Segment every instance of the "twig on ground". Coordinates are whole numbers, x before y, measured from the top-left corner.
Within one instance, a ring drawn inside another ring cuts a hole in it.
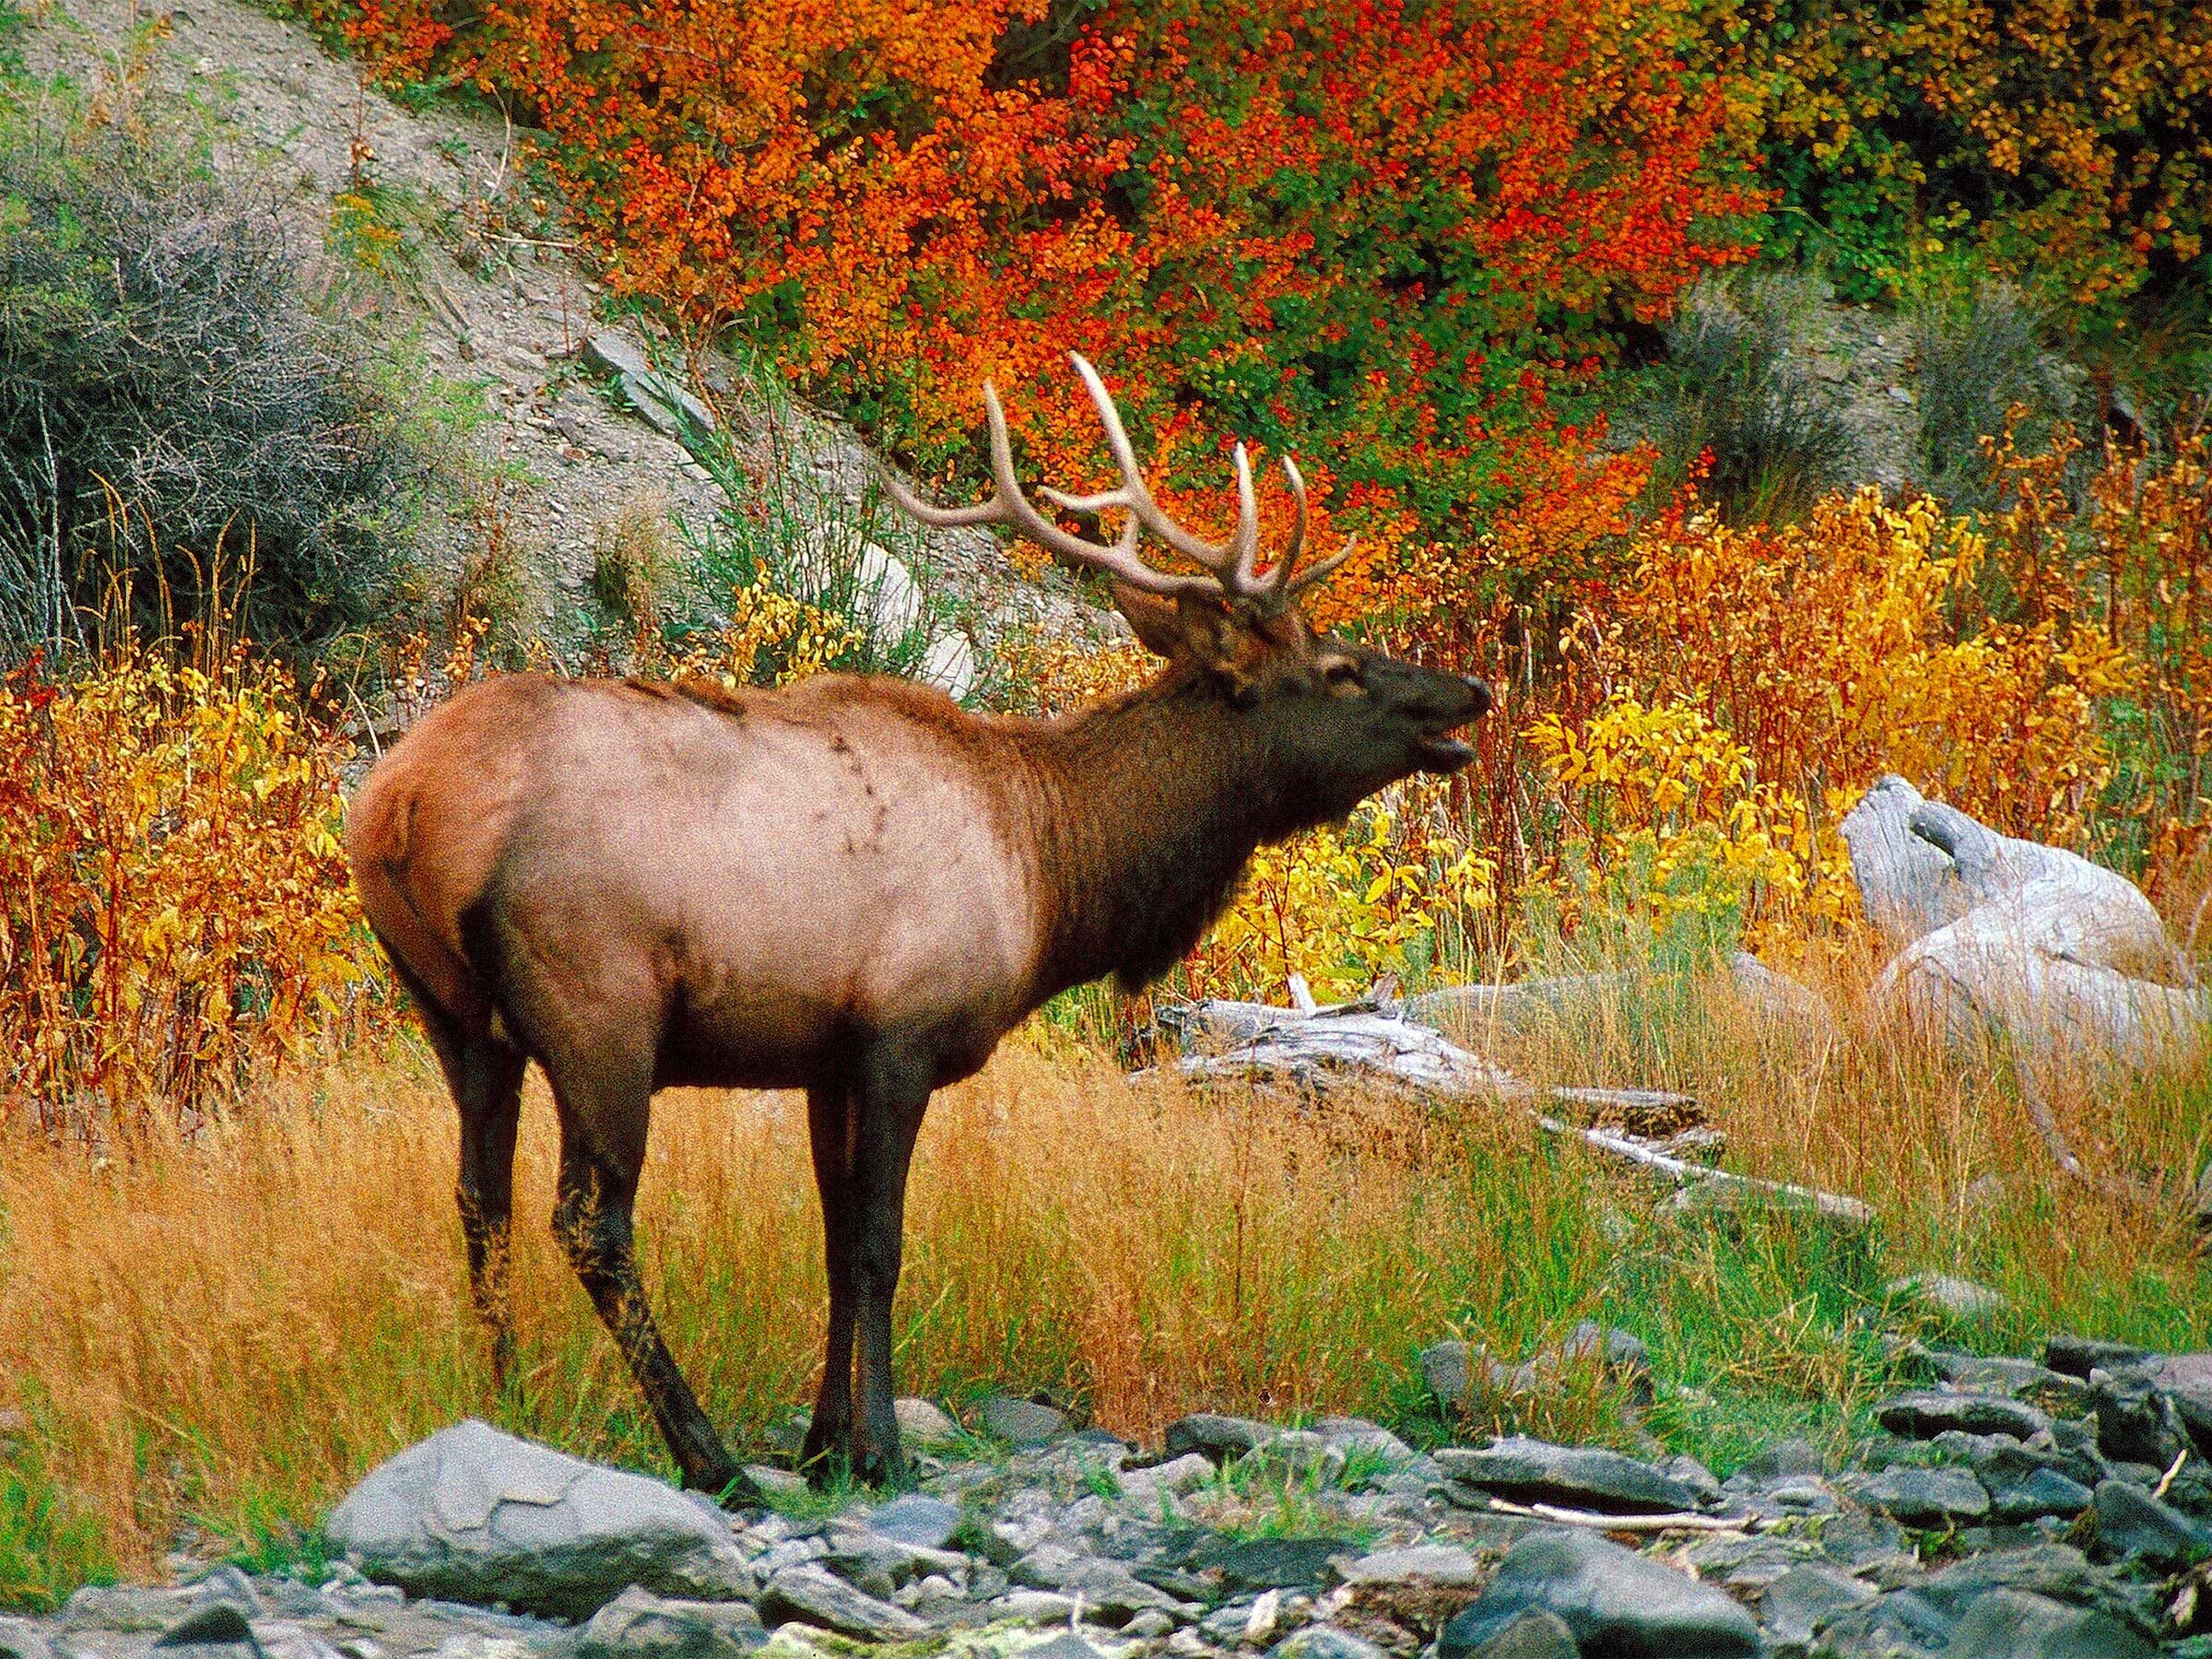
[[[1688,1531],[1745,1535],[1765,1528],[1757,1518],[1735,1519],[1683,1512],[1653,1514],[1621,1515],[1578,1510],[1539,1502],[1524,1505],[1494,1497],[1488,1500],[1493,1511],[1610,1532],[1648,1533]]]

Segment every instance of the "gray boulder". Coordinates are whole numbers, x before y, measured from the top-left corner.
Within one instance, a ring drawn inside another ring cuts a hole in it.
[[[1438,1659],[1470,1659],[1527,1608],[1549,1611],[1566,1625],[1583,1652],[1636,1659],[1642,1655],[1699,1655],[1712,1659],[1760,1652],[1759,1628],[1741,1606],[1721,1590],[1595,1536],[1559,1531],[1526,1537],[1507,1554],[1488,1591],[1446,1625],[1438,1643]]]
[[[959,1505],[917,1491],[898,1496],[874,1512],[866,1521],[867,1529],[893,1541],[928,1550],[944,1550],[962,1524],[963,1514]]]
[[[2026,1592],[1996,1588],[1971,1603],[1953,1631],[1949,1650],[1979,1659],[2154,1659],[2156,1649],[2138,1633],[2097,1609],[2075,1606]]]
[[[41,1629],[28,1620],[0,1616],[0,1659],[55,1659],[54,1645]]]
[[[1900,1394],[1877,1406],[1876,1415],[1882,1427],[1900,1436],[1924,1439],[1952,1429],[1973,1435],[2002,1434],[2023,1440],[2050,1427],[2051,1418],[2031,1405],[1995,1395],[1930,1390]]]
[[[1241,1456],[1273,1440],[1279,1431],[1276,1426],[1243,1418],[1214,1413],[1194,1413],[1169,1424],[1164,1434],[1165,1450],[1171,1457],[1196,1452],[1220,1463]]]
[[[668,1600],[633,1586],[595,1613],[578,1639],[577,1659],[737,1659],[766,1643],[769,1636],[756,1610],[745,1603]]]
[[[1514,1615],[1474,1653],[1471,1659],[1580,1659],[1581,1652],[1571,1628],[1553,1612],[1530,1606]]]
[[[760,1598],[760,1616],[771,1625],[799,1620],[863,1641],[910,1641],[927,1630],[926,1623],[903,1608],[867,1594],[812,1564],[787,1567],[772,1574]]]
[[[2176,1508],[2125,1481],[2107,1479],[2096,1488],[2090,1512],[2097,1550],[2100,1557],[2139,1559],[2154,1566],[2177,1566],[2212,1554],[2212,1533]]]
[[[1936,1527],[1983,1519],[1990,1513],[1991,1501],[1987,1491],[1973,1476],[1959,1469],[1895,1466],[1855,1485],[1854,1491],[1861,1501],[1908,1526]]]
[[[371,1577],[422,1596],[491,1603],[571,1618],[586,1618],[633,1584],[677,1597],[719,1600],[748,1597],[758,1586],[724,1518],[711,1506],[646,1477],[595,1465],[471,1420],[436,1434],[372,1470],[340,1504],[325,1527],[329,1541]]]
[[[1561,1446],[1524,1436],[1500,1437],[1485,1449],[1448,1448],[1436,1453],[1435,1461],[1448,1477],[1492,1494],[1520,1501],[1538,1501],[1625,1512],[1669,1512],[1695,1508],[1697,1492],[1650,1465],[1602,1448]]]
[[[1316,1624],[1299,1630],[1269,1649],[1267,1659],[1387,1659],[1382,1651],[1371,1641],[1327,1624]]]
[[[1034,1401],[995,1394],[982,1401],[974,1410],[975,1426],[982,1433],[1019,1449],[1045,1446],[1066,1437],[1071,1432],[1067,1416],[1055,1408]]]
[[[1465,1587],[1479,1582],[1480,1569],[1476,1556],[1456,1545],[1432,1543],[1380,1550],[1335,1563],[1338,1578],[1347,1584],[1402,1585],[1418,1583],[1444,1587]]]

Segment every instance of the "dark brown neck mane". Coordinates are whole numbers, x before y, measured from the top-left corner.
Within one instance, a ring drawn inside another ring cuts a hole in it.
[[[1026,725],[1018,738],[1032,782],[1043,945],[1035,993],[1040,999],[1111,972],[1131,990],[1159,977],[1188,951],[1228,903],[1255,847],[1290,833],[1302,820],[1253,729],[1223,695],[1194,678],[1173,676],[1055,722]]]

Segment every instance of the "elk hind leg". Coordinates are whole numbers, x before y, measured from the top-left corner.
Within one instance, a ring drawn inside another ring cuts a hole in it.
[[[394,971],[412,998],[456,1104],[460,1133],[456,1198],[463,1231],[474,1305],[488,1333],[495,1382],[504,1389],[512,1366],[513,1345],[510,1267],[512,1175],[525,1055],[491,1036],[473,1036],[432,997],[424,984],[387,946]]]
[[[651,1089],[649,1066],[618,1063],[595,1066],[571,1066],[553,1078],[563,1141],[554,1228],[576,1273],[644,1395],[688,1488],[736,1500],[756,1501],[758,1494],[722,1442],[661,1336],[638,1272],[633,1234],[633,1206],[645,1147]]]

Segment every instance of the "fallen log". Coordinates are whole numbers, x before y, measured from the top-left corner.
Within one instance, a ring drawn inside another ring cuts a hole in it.
[[[1671,1117],[1677,1131],[1700,1124],[1694,1097],[1674,1091],[1578,1087],[1538,1087],[1457,1046],[1440,1032],[1382,1009],[1390,1001],[1371,996],[1351,1004],[1315,1007],[1310,1012],[1250,1003],[1196,1003],[1159,1009],[1158,1026],[1193,1047],[1233,1032],[1229,1047],[1184,1053],[1171,1065],[1177,1075],[1200,1081],[1237,1080],[1286,1088],[1306,1100],[1323,1100],[1348,1089],[1371,1089],[1377,1081],[1423,1098],[1506,1102],[1528,1111],[1544,1132],[1580,1138],[1588,1147],[1681,1182],[1711,1182],[1811,1210],[1861,1227],[1872,1222],[1875,1212],[1860,1199],[1739,1174],[1688,1161],[1639,1134],[1569,1124],[1541,1108],[1544,1104]],[[1130,1074],[1134,1081],[1154,1073],[1149,1066]],[[1708,1130],[1700,1138],[1708,1146],[1719,1137]],[[1669,1144],[1678,1146],[1692,1137],[1678,1133]]]

